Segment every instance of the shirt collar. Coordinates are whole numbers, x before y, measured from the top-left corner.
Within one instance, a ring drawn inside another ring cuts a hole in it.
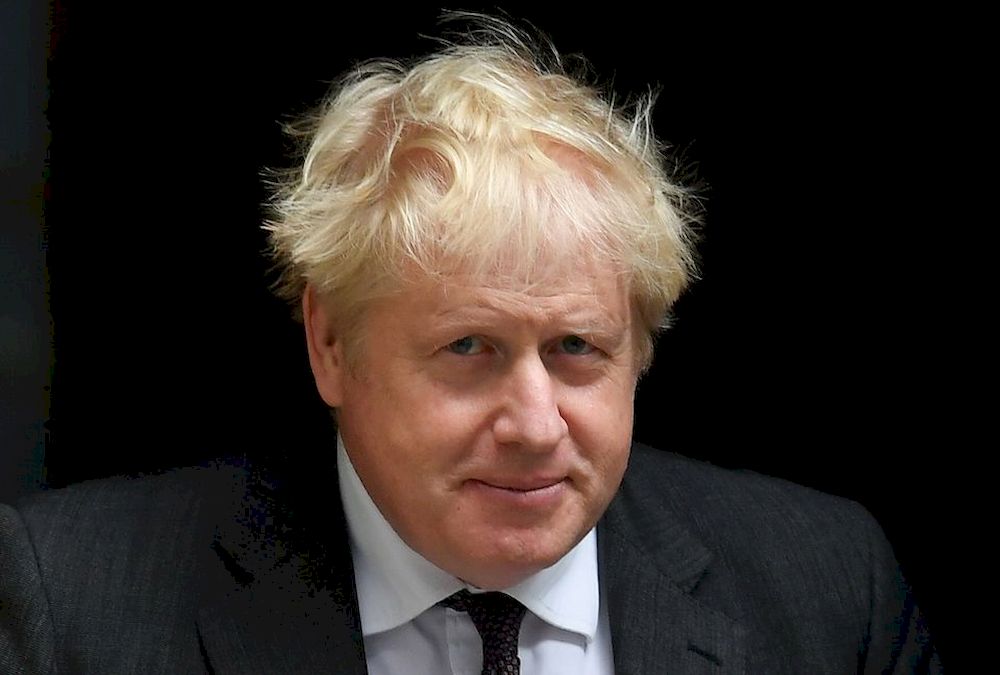
[[[409,622],[444,598],[461,589],[478,590],[437,567],[412,549],[400,538],[375,505],[356,472],[338,435],[337,457],[340,492],[349,528],[363,636],[387,631]],[[556,563],[504,591],[524,604],[532,613],[553,626],[581,634],[589,641],[596,633],[599,611],[599,589],[597,563],[596,533],[593,528],[580,542]]]

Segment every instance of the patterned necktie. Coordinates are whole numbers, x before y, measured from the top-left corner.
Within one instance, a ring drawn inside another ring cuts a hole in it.
[[[482,675],[520,675],[520,662],[517,653],[519,629],[526,609],[519,601],[503,593],[497,592],[474,594],[462,589],[439,603],[454,610],[468,613],[482,639],[483,645],[483,660]]]

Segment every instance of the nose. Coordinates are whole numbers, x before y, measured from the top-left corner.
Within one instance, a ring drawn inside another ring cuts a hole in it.
[[[513,362],[501,385],[502,405],[493,427],[495,440],[502,445],[515,445],[525,450],[544,452],[553,450],[568,433],[568,427],[559,407],[559,382],[555,381],[538,354],[534,354]]]

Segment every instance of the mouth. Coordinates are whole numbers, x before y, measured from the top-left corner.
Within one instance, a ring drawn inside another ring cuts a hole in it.
[[[472,479],[471,482],[478,483],[489,488],[519,493],[528,493],[543,490],[557,486],[567,479],[563,477],[556,478],[542,478],[527,480],[522,479],[509,481],[503,480],[486,480]]]
[[[521,511],[525,509],[534,512],[548,512],[558,507],[568,493],[569,478],[561,477],[559,478],[549,478],[508,480],[492,479],[487,480],[471,479],[467,481],[466,487],[473,494],[484,500],[493,507],[509,508]]]

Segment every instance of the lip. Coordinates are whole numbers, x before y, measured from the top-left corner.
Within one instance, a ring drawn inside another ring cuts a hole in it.
[[[485,500],[492,505],[519,509],[542,510],[551,510],[560,504],[568,489],[568,477],[555,478],[521,479],[508,481],[499,479],[471,479],[466,482],[466,488],[474,495]]]
[[[557,477],[541,477],[525,479],[524,477],[509,480],[503,479],[472,479],[472,482],[480,483],[489,488],[500,489],[516,492],[531,492],[552,487],[567,479],[563,476]]]

